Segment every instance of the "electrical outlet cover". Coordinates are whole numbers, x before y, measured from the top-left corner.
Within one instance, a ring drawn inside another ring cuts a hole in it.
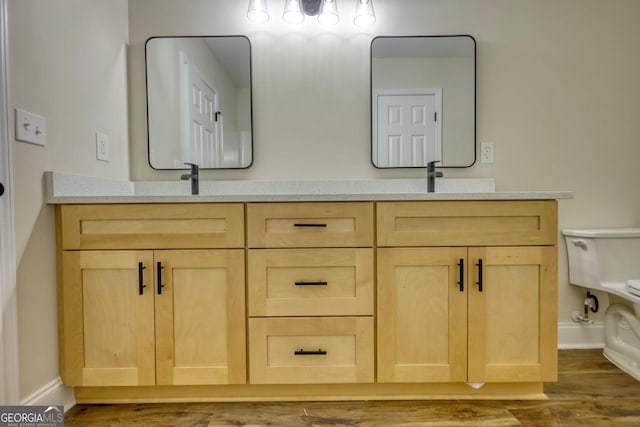
[[[483,142],[485,143],[481,143],[481,163],[490,164],[494,163],[494,143],[490,142]]]

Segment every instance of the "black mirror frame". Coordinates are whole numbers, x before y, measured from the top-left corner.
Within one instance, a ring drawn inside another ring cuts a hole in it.
[[[370,53],[369,58],[370,62],[369,89],[370,127],[371,136],[370,141],[370,160],[373,166],[377,169],[385,170],[390,169],[426,169],[428,166],[394,167],[381,167],[376,165],[373,160],[373,98],[373,44],[376,39],[403,38],[429,38],[452,37],[467,37],[473,41],[474,77],[474,92],[473,96],[474,110],[474,130],[473,153],[473,160],[469,165],[453,166],[438,166],[439,169],[460,169],[472,167],[477,161],[477,42],[473,36],[466,34],[456,34],[452,35],[412,35],[377,36],[373,38],[370,44]]]
[[[145,77],[145,98],[147,141],[147,162],[152,170],[167,170],[172,171],[189,169],[188,164],[184,169],[170,168],[156,168],[151,164],[150,153],[149,120],[148,76],[147,69],[147,45],[151,39],[172,38],[226,38],[233,37],[246,39],[249,47],[249,78],[250,100],[250,106],[249,111],[250,115],[251,135],[251,161],[247,166],[230,168],[200,168],[200,170],[240,170],[250,168],[254,162],[254,153],[255,133],[253,129],[254,125],[253,120],[254,116],[253,107],[253,80],[252,45],[250,39],[244,35],[180,35],[175,35],[171,36],[153,36],[148,38],[145,42],[145,59],[144,63]]]

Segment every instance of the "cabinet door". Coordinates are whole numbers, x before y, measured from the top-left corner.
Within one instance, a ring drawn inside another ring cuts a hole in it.
[[[467,347],[467,283],[459,284],[462,270],[462,278],[466,278],[466,265],[458,266],[466,257],[466,248],[380,248],[378,252],[378,317],[377,321],[378,345],[378,382],[455,382],[466,381]]]
[[[152,287],[152,251],[82,251],[76,252],[64,251],[62,262],[62,299],[64,305],[61,309],[61,343],[63,347],[60,363],[64,384],[78,386],[130,386],[155,384],[154,335],[153,313],[155,308]],[[146,287],[140,287],[139,279]]]
[[[524,382],[555,381],[557,373],[557,260],[557,247],[489,247],[469,249],[471,287],[469,295],[469,382]],[[476,282],[480,282],[479,260],[482,260],[482,292]]]
[[[154,270],[156,277],[156,347],[157,385],[241,384],[246,382],[244,275],[244,258],[242,250],[187,250],[183,251],[156,251]]]

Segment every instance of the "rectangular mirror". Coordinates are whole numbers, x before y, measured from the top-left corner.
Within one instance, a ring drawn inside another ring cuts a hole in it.
[[[476,153],[476,75],[476,48],[475,39],[468,35],[449,36],[383,36],[374,38],[371,44],[372,164],[379,168],[424,167],[431,161],[439,161],[438,167],[469,167],[475,163]]]
[[[203,37],[188,36],[184,37],[150,37],[145,44],[147,103],[148,157],[150,166],[155,169],[188,169],[185,163],[197,164],[203,169],[219,169],[248,168],[252,162],[252,99],[251,76],[251,44],[246,36],[211,36]]]

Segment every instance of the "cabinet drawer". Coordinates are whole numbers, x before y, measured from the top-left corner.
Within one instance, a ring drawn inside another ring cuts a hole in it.
[[[353,383],[373,382],[374,375],[373,366],[373,317],[343,317],[339,318],[308,317],[304,318],[249,318],[250,384]]]
[[[249,316],[325,316],[348,315],[373,315],[373,249],[358,248],[338,249],[249,249],[248,264]]]
[[[373,245],[373,204],[369,202],[343,202],[341,203],[253,203],[247,205],[248,241],[249,247],[257,248],[280,247],[365,247]]]
[[[490,245],[555,245],[557,241],[557,203],[554,199],[540,201],[436,201],[414,202],[382,202],[377,204],[377,226],[378,246],[459,246]]]
[[[189,248],[235,248],[244,246],[244,206],[239,204],[152,204],[92,205],[62,205],[57,207],[58,222],[61,227],[62,248],[66,250],[79,249],[158,249]]]

